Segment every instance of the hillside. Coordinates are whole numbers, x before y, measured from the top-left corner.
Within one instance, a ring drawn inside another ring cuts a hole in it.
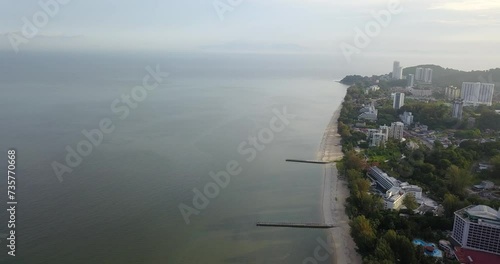
[[[403,70],[403,75],[415,74],[417,67],[428,68],[433,69],[433,84],[440,87],[444,87],[450,85],[461,87],[462,82],[490,82],[495,83],[496,89],[500,89],[500,68],[492,69],[484,71],[473,71],[467,72],[449,68],[444,68],[440,66],[434,65],[420,65],[418,66],[408,67]]]
[[[492,69],[484,71],[464,71],[448,68],[444,68],[437,65],[420,65],[418,66],[408,67],[403,70],[403,75],[406,76],[409,74],[415,74],[417,67],[428,68],[433,69],[433,85],[439,87],[445,87],[451,85],[461,88],[463,82],[481,82],[494,83],[496,90],[500,91],[500,68]],[[358,82],[363,82],[370,83],[381,78],[382,76],[365,77],[358,75],[349,75],[340,81],[340,82],[347,85],[351,85]],[[393,81],[389,80],[388,83],[398,86],[403,86],[405,81]]]

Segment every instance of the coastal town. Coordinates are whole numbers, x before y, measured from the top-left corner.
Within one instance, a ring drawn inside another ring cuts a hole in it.
[[[349,86],[338,120],[338,131],[344,156],[337,164],[339,176],[346,179],[350,195],[346,200],[346,213],[349,219],[350,233],[363,263],[500,263],[500,106],[491,75],[499,74],[499,69],[481,72],[466,73],[431,65],[402,68],[400,62],[394,61],[392,72],[385,75],[366,77],[355,75],[345,77],[341,82]]]

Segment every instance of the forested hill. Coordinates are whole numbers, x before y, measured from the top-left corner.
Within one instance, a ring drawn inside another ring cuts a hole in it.
[[[462,86],[462,82],[481,82],[494,83],[497,90],[500,90],[500,68],[493,69],[482,71],[464,71],[448,68],[444,68],[437,65],[420,65],[418,66],[408,67],[403,70],[403,75],[406,76],[409,74],[415,74],[417,67],[428,68],[433,69],[433,85],[440,87],[445,87],[451,85],[456,86],[460,88]],[[364,77],[359,75],[350,75],[343,78],[340,82],[347,85],[351,85],[355,83],[364,81],[368,83],[381,76]],[[396,81],[396,84],[404,85],[405,81]]]
[[[437,86],[444,87],[450,85],[461,87],[462,82],[489,82],[495,83],[496,89],[500,88],[500,68],[493,69],[482,71],[462,71],[454,69],[448,68],[444,68],[440,66],[434,65],[420,65],[418,66],[410,67],[403,69],[403,75],[415,74],[417,67],[428,68],[433,69],[433,84]]]

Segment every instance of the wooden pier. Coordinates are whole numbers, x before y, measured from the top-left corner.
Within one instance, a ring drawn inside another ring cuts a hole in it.
[[[258,222],[257,221],[256,226],[271,227],[281,227],[302,228],[306,228],[325,229],[332,228],[336,227],[336,226],[332,224],[316,223],[299,223],[279,222]]]
[[[303,163],[320,164],[328,164],[333,162],[326,161],[310,160],[306,160],[290,159],[286,159],[286,162],[290,162]]]

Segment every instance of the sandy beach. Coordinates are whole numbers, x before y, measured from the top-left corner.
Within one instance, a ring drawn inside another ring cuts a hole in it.
[[[332,264],[358,264],[362,263],[361,257],[355,250],[356,246],[349,233],[350,228],[348,223],[349,219],[345,212],[344,204],[346,199],[349,195],[349,191],[347,186],[347,182],[345,178],[339,178],[335,164],[329,164],[324,166],[324,177],[322,199],[322,211],[325,223],[332,223],[339,226],[328,230],[328,243],[332,246],[334,251],[332,259]],[[333,116],[328,126],[325,131],[318,153],[318,160],[327,161],[339,160],[343,155],[340,144],[341,138],[337,131],[338,118],[340,114],[340,110],[342,106],[340,106]]]

